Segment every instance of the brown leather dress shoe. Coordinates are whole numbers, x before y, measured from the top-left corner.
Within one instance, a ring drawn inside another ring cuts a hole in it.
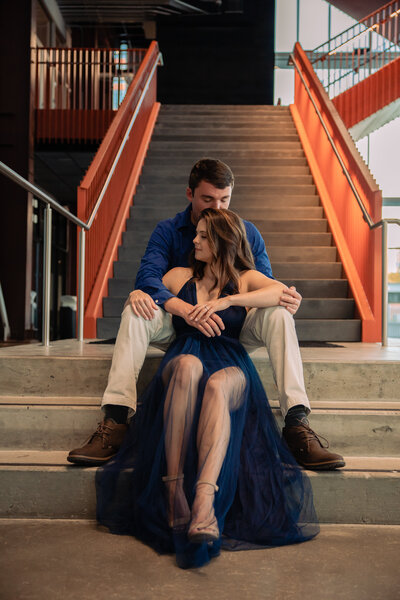
[[[68,454],[67,459],[70,463],[89,466],[96,466],[101,465],[116,455],[128,429],[127,424],[117,424],[111,419],[104,419],[98,426],[97,430],[93,433],[85,444],[81,447],[73,450]]]
[[[306,424],[300,423],[295,426],[284,427],[283,432],[283,436],[290,450],[298,463],[307,469],[316,470],[331,470],[345,466],[345,461],[341,455],[328,451],[329,443],[323,438],[327,442],[327,446],[323,446],[319,436]]]

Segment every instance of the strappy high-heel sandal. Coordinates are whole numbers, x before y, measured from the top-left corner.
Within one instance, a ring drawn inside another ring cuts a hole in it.
[[[175,476],[163,476],[162,481],[166,484],[167,494],[167,504],[168,526],[175,530],[185,529],[190,521],[191,514],[183,488],[183,486],[178,486],[177,482],[184,479],[184,474],[179,474]],[[182,513],[182,516],[177,516],[175,519],[175,513]],[[169,485],[167,484],[173,484],[175,481],[175,486]]]
[[[218,522],[214,510],[214,502],[212,501],[211,509],[208,517],[200,521],[198,517],[194,516],[190,524],[188,532],[188,537],[189,541],[194,543],[213,542],[219,539],[219,533]],[[202,480],[196,482],[196,488],[200,485],[204,485],[211,486],[213,492],[207,493],[203,488],[203,493],[209,496],[213,496],[219,489],[216,484]],[[197,497],[197,490],[194,505],[195,505]]]

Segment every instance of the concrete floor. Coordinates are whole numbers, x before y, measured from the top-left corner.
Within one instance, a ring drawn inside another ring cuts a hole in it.
[[[158,555],[151,549],[132,538],[112,535],[88,521],[34,520],[0,520],[0,599],[5,600],[142,600],[158,599],[195,600],[199,599],[242,600],[396,600],[400,600],[400,526],[340,525],[325,525],[316,539],[303,544],[265,550],[238,552],[226,552],[203,568],[184,571],[176,567],[173,557]]]
[[[390,338],[388,347],[384,347],[379,343],[345,342],[337,342],[339,347],[305,347],[300,349],[303,361],[345,361],[352,362],[369,361],[396,362],[400,361],[400,338]],[[42,357],[46,356],[61,357],[111,358],[114,348],[113,344],[90,343],[90,339],[80,342],[73,339],[52,341],[48,348],[38,343],[0,347],[0,357],[11,356],[28,356]],[[160,356],[160,351],[150,345],[148,356]],[[256,357],[265,355],[265,349],[260,349],[251,354]]]

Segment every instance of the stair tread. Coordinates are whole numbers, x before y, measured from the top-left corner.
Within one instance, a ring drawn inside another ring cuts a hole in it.
[[[0,468],[15,467],[65,467],[76,470],[76,467],[70,465],[66,459],[68,452],[61,450],[46,451],[42,450],[0,450]],[[400,477],[400,457],[389,456],[379,457],[351,456],[344,457],[346,464],[344,468],[339,470],[338,473],[345,472],[383,473],[387,472]],[[321,473],[312,472],[313,476],[319,476]],[[97,467],[91,467],[95,470]]]
[[[311,404],[312,414],[346,414],[369,415],[400,415],[400,401],[371,400],[367,399],[365,400],[313,400]],[[90,397],[79,397],[67,396],[63,397],[25,396],[0,396],[0,404],[3,408],[22,407],[20,408],[34,407],[34,409],[53,410],[69,408],[74,409],[84,409],[86,410],[99,409],[101,402],[101,395]],[[275,400],[270,400],[269,403],[273,409],[279,409],[279,402]]]

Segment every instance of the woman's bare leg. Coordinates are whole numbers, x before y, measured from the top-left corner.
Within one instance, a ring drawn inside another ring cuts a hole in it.
[[[183,468],[195,410],[198,391],[198,386],[203,370],[201,361],[193,355],[180,355],[171,360],[164,369],[163,376],[164,385],[168,385],[164,406],[164,417],[165,447],[167,467],[167,473],[164,479],[168,493],[168,519],[171,525],[180,525],[190,520],[190,512],[183,488]]]
[[[198,473],[195,498],[192,509],[192,520],[190,531],[196,530],[201,540],[201,529],[219,532],[218,531],[214,510],[214,494],[217,488],[216,484],[226,453],[229,442],[231,429],[230,412],[238,410],[243,402],[246,382],[243,372],[238,367],[228,367],[213,374],[209,379],[205,389],[199,421],[197,438],[198,456]]]

